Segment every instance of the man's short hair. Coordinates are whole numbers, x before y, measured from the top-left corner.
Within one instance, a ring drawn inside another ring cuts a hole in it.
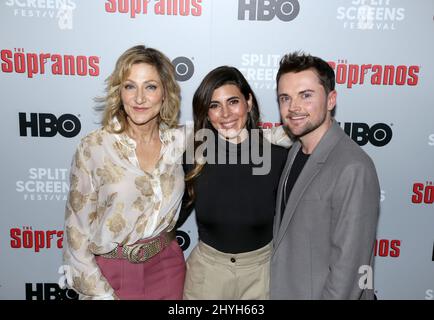
[[[326,93],[327,94],[335,89],[335,75],[334,71],[328,63],[320,58],[301,52],[298,51],[284,55],[280,61],[280,65],[276,77],[276,84],[278,85],[279,80],[282,75],[292,72],[297,73],[306,70],[312,69],[317,75],[321,84],[324,88]]]

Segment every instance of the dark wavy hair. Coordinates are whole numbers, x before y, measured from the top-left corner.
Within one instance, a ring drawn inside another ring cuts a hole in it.
[[[252,107],[247,117],[246,128],[249,132],[253,129],[259,129],[258,124],[260,121],[260,112],[258,103],[255,95],[249,84],[241,72],[237,68],[229,66],[220,66],[209,72],[204,78],[195,92],[193,98],[193,104],[194,134],[202,129],[208,129],[215,130],[208,119],[208,112],[213,93],[217,89],[225,85],[236,85],[246,100],[252,99]],[[195,197],[194,188],[194,180],[199,176],[205,165],[198,163],[194,158],[194,168],[186,174],[185,179],[189,199],[187,206],[191,205],[194,201]],[[199,144],[200,143],[195,141],[194,150],[194,155]]]

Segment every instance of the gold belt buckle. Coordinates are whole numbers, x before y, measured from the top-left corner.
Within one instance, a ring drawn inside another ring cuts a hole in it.
[[[147,261],[149,259],[161,251],[161,246],[160,239],[156,239],[151,242],[129,246],[123,248],[127,248],[124,256],[132,263],[139,263]],[[143,256],[140,256],[141,251],[143,251]]]

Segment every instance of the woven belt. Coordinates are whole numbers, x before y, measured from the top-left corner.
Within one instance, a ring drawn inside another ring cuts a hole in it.
[[[175,231],[173,230],[169,232],[163,232],[158,236],[143,243],[137,243],[132,245],[122,246],[119,245],[111,251],[107,253],[100,255],[102,257],[112,259],[126,259],[133,263],[139,263],[144,262],[148,260],[160,252],[170,244],[172,240],[176,239]]]

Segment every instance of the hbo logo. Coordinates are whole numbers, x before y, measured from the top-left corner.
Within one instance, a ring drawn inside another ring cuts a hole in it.
[[[384,146],[390,142],[392,138],[393,133],[391,127],[383,123],[378,123],[370,127],[365,123],[344,123],[344,130],[348,136],[358,144],[358,145],[363,146],[367,144],[368,142],[375,146],[380,147]]]
[[[58,133],[64,137],[69,138],[75,137],[81,131],[81,124],[78,118],[71,114],[64,114],[58,118],[54,115],[49,113],[30,113],[30,119],[27,118],[26,113],[19,113],[20,136],[27,136],[28,130],[29,128],[31,136],[36,137],[36,136],[43,137],[53,137]]]
[[[78,294],[74,290],[70,289],[61,289],[58,284],[52,283],[36,283],[35,287],[33,283],[25,283],[26,296],[26,300],[76,300],[78,299]]]
[[[190,245],[191,241],[189,236],[186,232],[179,230],[177,230],[176,233],[177,242],[183,251],[187,250]]]
[[[298,16],[300,10],[300,6],[298,0],[239,0],[238,13],[238,20],[244,20],[247,13],[249,20],[270,21],[277,16],[280,20],[286,22],[290,21],[294,19]]]

